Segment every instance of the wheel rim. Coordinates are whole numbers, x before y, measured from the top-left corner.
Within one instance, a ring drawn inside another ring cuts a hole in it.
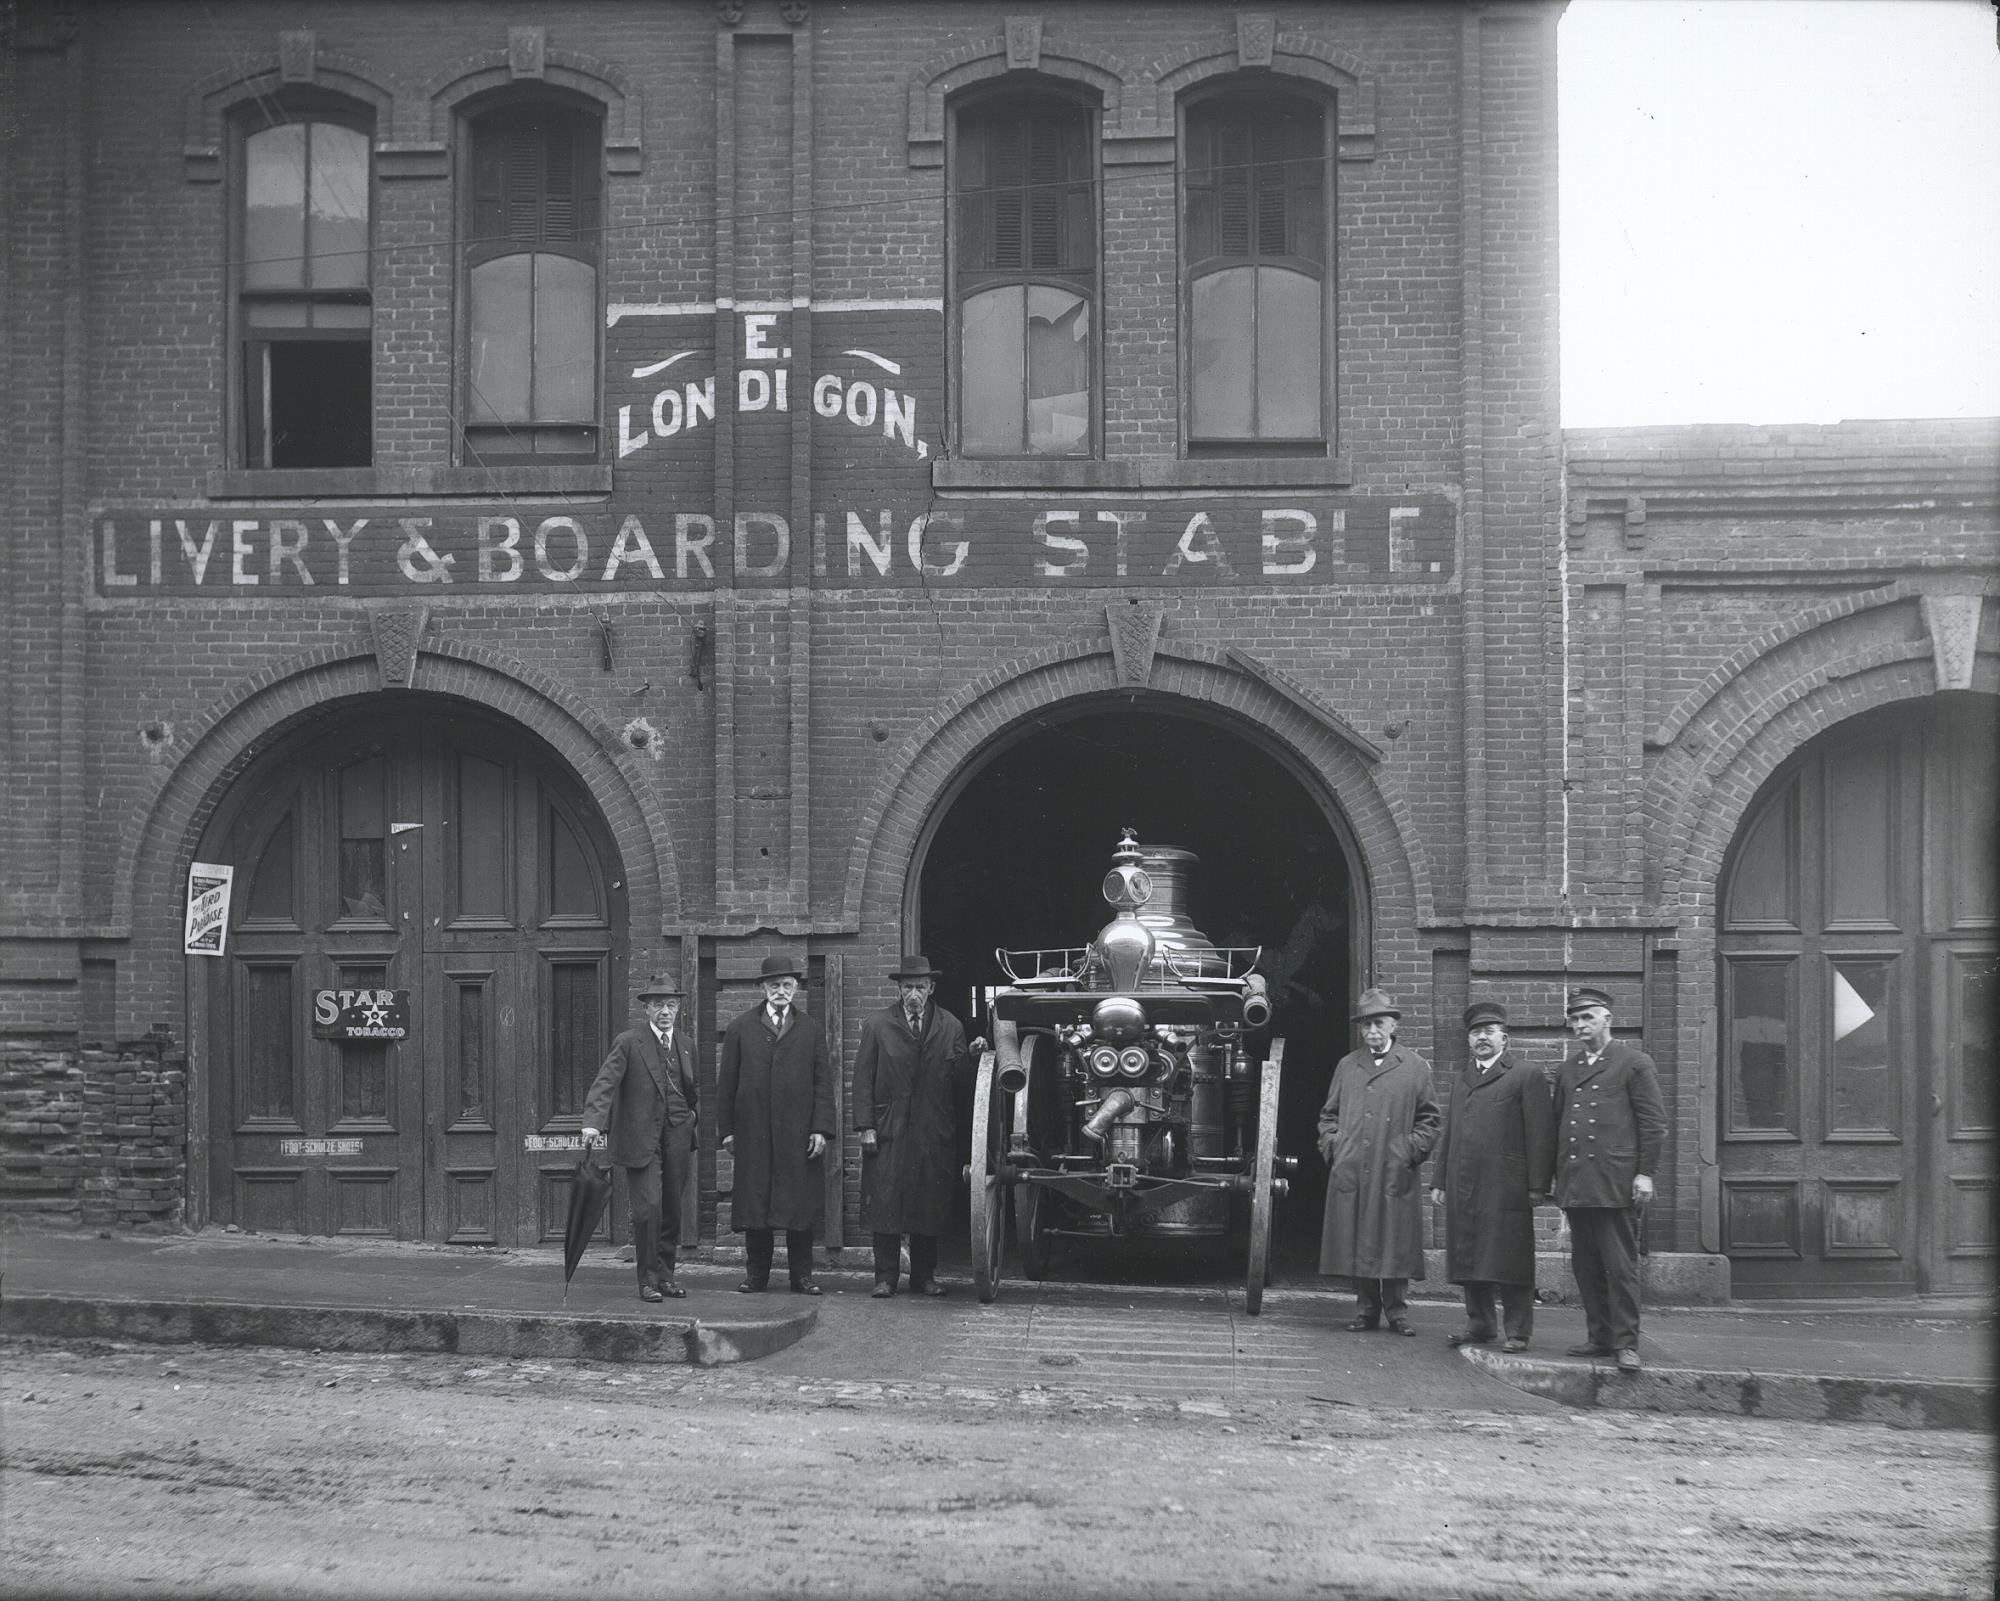
[[[1004,1236],[1004,1192],[995,1172],[994,1136],[998,1127],[994,1112],[995,1055],[989,1051],[981,1055],[974,1101],[974,1122],[971,1146],[971,1251],[979,1300],[989,1302],[996,1297],[1001,1275],[1000,1254]]]
[[[1276,1129],[1280,1079],[1284,1042],[1274,1038],[1261,1074],[1257,1136],[1252,1175],[1251,1215],[1249,1251],[1245,1282],[1247,1311],[1252,1315],[1259,1314],[1268,1271],[1273,1201],[1272,1188],[1275,1166]]]

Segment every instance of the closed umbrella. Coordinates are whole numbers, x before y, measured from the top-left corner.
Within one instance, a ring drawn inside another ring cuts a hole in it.
[[[594,1167],[586,1150],[580,1157],[571,1181],[564,1251],[564,1305],[568,1304],[569,1283],[586,1246],[598,1227],[611,1192],[610,1170]]]

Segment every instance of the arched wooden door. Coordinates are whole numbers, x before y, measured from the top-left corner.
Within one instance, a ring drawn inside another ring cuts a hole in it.
[[[572,1155],[548,1147],[579,1128],[582,1102],[625,995],[626,898],[616,853],[602,819],[566,769],[538,742],[494,717],[417,702],[292,737],[237,785],[203,852],[237,870],[226,955],[208,967],[210,1054],[210,1217],[261,1231],[378,1235],[467,1243],[527,1243],[560,1236]],[[314,1038],[314,994],[326,990],[407,990],[408,1037],[393,1043]]]
[[[1995,1006],[2000,996],[2000,898],[1996,898],[1994,833],[2000,797],[2000,747],[1995,702],[1966,694],[1858,719],[1818,739],[1768,785],[1739,832],[1719,894],[1720,1138],[1723,1244],[1739,1294],[1966,1292],[1991,1287],[1994,1267]]]

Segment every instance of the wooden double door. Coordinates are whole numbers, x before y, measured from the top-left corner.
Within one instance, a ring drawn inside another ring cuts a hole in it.
[[[584,1099],[626,995],[626,896],[616,854],[600,815],[559,761],[533,738],[491,716],[413,701],[289,740],[238,784],[203,853],[236,869],[226,955],[206,966],[210,1057],[210,1218],[261,1231],[509,1244],[560,1238]],[[324,990],[408,991],[407,1036],[396,1042],[316,1039],[312,1026],[315,995]]]
[[[1720,1165],[1722,1241],[1737,1294],[1955,1293],[1985,1290],[1994,1283],[1995,1009],[2000,1000],[2000,918],[1994,839],[2000,796],[2000,721],[1988,697],[1951,695],[1857,720],[1820,738],[1770,784],[1740,831],[1719,896]]]

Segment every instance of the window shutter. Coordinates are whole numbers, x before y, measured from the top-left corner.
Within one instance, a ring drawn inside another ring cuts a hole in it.
[[[1031,221],[1032,267],[1058,269],[1067,266],[1063,225],[1066,193],[1065,130],[1059,122],[1037,121],[1028,124],[1028,133],[1032,146],[1028,195]]]
[[[1260,118],[1253,141],[1254,167],[1252,177],[1257,219],[1256,234],[1258,255],[1286,254],[1288,248],[1287,211],[1287,169],[1290,123],[1281,113]]]
[[[996,269],[1019,268],[1025,264],[1025,241],[1028,227],[1026,185],[1028,181],[1027,128],[1019,119],[988,123],[990,154],[988,176],[992,222],[990,237],[991,260],[985,265]]]
[[[1216,132],[1216,166],[1218,255],[1240,257],[1251,254],[1251,143],[1246,119],[1231,117],[1221,122]]]

